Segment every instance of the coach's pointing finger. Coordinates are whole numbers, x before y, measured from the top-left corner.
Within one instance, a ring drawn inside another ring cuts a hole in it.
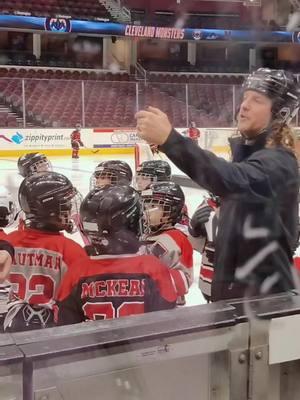
[[[137,124],[137,128],[138,136],[150,143],[161,145],[166,142],[167,139],[172,130],[172,126],[166,114],[160,110],[156,108],[152,107],[148,107],[148,109],[140,111],[136,114]]]

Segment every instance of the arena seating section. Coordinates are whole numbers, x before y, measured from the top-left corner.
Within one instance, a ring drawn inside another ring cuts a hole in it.
[[[188,87],[189,113],[189,120],[193,120],[200,126],[210,127],[215,126],[232,126],[233,104],[232,105],[233,85],[239,85],[240,81],[236,78],[232,78],[184,76],[180,78],[181,84],[176,84],[179,78],[174,76],[153,77],[154,82],[135,81],[134,77],[121,73],[117,74],[105,73],[53,70],[41,70],[11,69],[1,68],[0,73],[0,105],[8,108],[13,114],[5,117],[0,115],[0,126],[19,126],[21,122],[16,123],[16,118],[22,122],[23,111],[22,86],[22,78],[25,78],[25,87],[26,121],[33,126],[56,127],[70,127],[81,121],[82,109],[82,81],[84,81],[84,96],[85,126],[90,127],[108,127],[135,126],[134,115],[137,109],[141,109],[148,105],[156,106],[167,112],[175,126],[182,127],[186,126],[186,83],[190,83]],[[138,82],[138,99],[136,95],[136,82]]]
[[[112,17],[104,5],[97,0],[83,0],[85,1],[77,0],[1,0],[0,5],[0,13],[2,14],[24,13],[28,13],[35,16],[44,16],[42,17],[61,15],[79,19],[100,19],[111,20]]]

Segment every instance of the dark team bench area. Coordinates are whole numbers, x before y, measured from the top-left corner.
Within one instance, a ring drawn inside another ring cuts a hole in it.
[[[291,400],[299,399],[300,385],[298,377],[300,368],[300,348],[298,334],[300,327],[300,296],[290,293],[246,301],[222,302],[205,305],[158,312],[112,320],[98,321],[69,326],[12,334],[2,334],[0,338],[0,399],[44,400],[115,399],[171,400],[192,399],[240,400],[253,399]]]

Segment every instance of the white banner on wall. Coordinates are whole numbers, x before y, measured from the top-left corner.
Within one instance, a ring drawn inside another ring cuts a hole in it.
[[[12,129],[0,129],[0,151],[22,151],[26,150],[30,151],[41,150],[71,150],[70,136],[72,129]],[[97,128],[93,129],[82,129],[81,133],[84,146],[89,149],[121,149],[132,148],[136,143],[140,141],[135,128],[102,128],[100,129]],[[199,143],[202,148],[218,152],[226,152],[228,148],[228,138],[236,133],[235,128],[199,128],[201,133]],[[176,129],[182,134],[186,135],[187,131],[184,127]],[[294,128],[296,136],[300,134],[300,128]]]
[[[118,128],[114,129],[93,129],[93,148],[121,148],[132,147],[140,140],[137,135],[136,128]]]
[[[73,130],[71,129],[33,129],[0,129],[0,150],[26,150],[33,151],[35,150],[70,149],[70,135]],[[92,138],[93,140],[92,129],[82,129],[82,140],[85,146],[89,148],[93,147]]]
[[[94,148],[118,148],[131,147],[141,140],[139,138],[137,135],[136,129],[132,128],[118,128],[114,129],[93,129],[93,144]],[[228,137],[232,136],[235,132],[235,128],[200,128],[201,133],[199,142],[200,146],[207,149],[211,149],[215,147],[224,147],[228,146]],[[177,128],[178,131],[185,136],[188,130],[184,128]]]

